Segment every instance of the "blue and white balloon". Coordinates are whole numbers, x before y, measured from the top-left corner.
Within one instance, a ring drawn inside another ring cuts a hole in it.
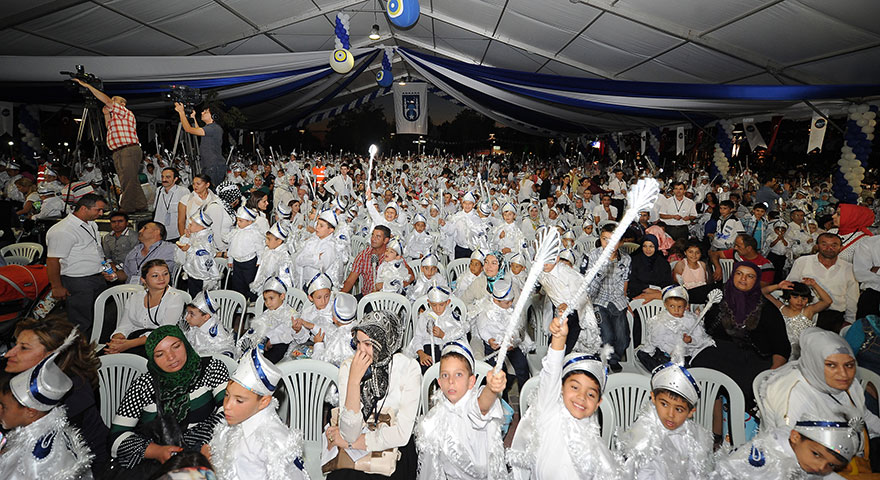
[[[872,150],[872,142],[876,125],[877,106],[864,105],[851,105],[848,110],[844,139],[845,143],[841,150],[841,156],[838,162],[839,168],[833,173],[832,192],[837,200],[844,203],[857,203],[862,189],[861,184],[864,179],[867,162]]]
[[[392,85],[393,81],[393,75],[391,71],[382,69],[377,73],[376,80],[379,86],[384,87],[388,87]]]
[[[418,0],[389,0],[387,3],[387,14],[390,21],[396,26],[402,28],[408,28],[414,25],[418,20],[420,13],[420,8]]]
[[[346,49],[336,49],[331,53],[330,64],[331,68],[336,72],[341,74],[345,74],[351,71],[354,65],[354,58],[350,51]]]
[[[335,35],[335,50],[331,53],[330,62],[331,67],[336,73],[345,74],[352,70],[354,63],[354,58],[350,51],[350,16],[341,12],[336,15],[334,31]]]

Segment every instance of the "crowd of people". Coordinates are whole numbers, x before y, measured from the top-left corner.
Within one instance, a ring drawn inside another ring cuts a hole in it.
[[[152,478],[180,458],[189,458],[197,468],[213,468],[220,478],[306,478],[301,433],[284,426],[275,411],[281,364],[311,357],[340,367],[320,461],[329,478],[596,478],[788,478],[871,471],[870,439],[880,435],[876,391],[866,392],[856,379],[857,365],[879,372],[880,259],[873,199],[866,195],[861,205],[835,204],[821,182],[731,170],[727,178],[684,168],[668,172],[623,168],[622,163],[513,162],[503,157],[378,157],[293,155],[193,172],[185,160],[146,156],[136,169],[153,195],[145,205],[113,211],[93,180],[75,181],[69,171],[49,164],[34,189],[20,181],[17,164],[8,164],[3,192],[20,194],[25,214],[38,213],[52,202],[31,195],[59,198],[58,221],[46,234],[46,261],[54,299],[65,300],[64,314],[20,322],[0,380],[0,422],[9,435],[0,463],[4,478],[87,478]],[[139,284],[144,288],[127,299],[98,355],[134,354],[147,358],[148,371],[130,385],[108,429],[97,414],[95,345],[89,345],[96,297],[112,284]],[[719,398],[711,431],[692,420],[702,394],[689,368],[708,367],[731,377],[760,421],[760,432],[745,445],[731,445],[724,433],[723,401]],[[608,446],[599,433],[598,411],[608,378],[627,364],[650,376],[651,395],[635,423]],[[220,304],[213,292],[225,286],[263,307],[251,320],[230,330],[219,322]],[[384,309],[358,314],[358,301],[375,291],[398,294],[418,310],[411,318]],[[650,176],[658,181],[661,193],[652,206],[636,212],[626,197],[636,182]],[[510,404],[534,374],[539,388],[517,423],[510,425]],[[428,412],[419,413],[422,377],[433,366],[439,386]],[[663,304],[658,315],[638,320],[644,331],[632,333],[628,316],[645,303]],[[556,230],[561,244],[558,254],[533,266],[538,246]],[[511,368],[494,370],[478,385],[477,362],[494,363],[503,345]],[[517,300],[528,296],[538,314],[533,325],[512,317]],[[200,115],[205,127],[187,125],[195,134],[213,135],[209,110]],[[150,210],[153,218],[132,229],[129,213]],[[94,220],[107,214],[111,231],[102,236]],[[239,366],[232,376],[217,355],[234,358]],[[295,309],[290,299],[301,290],[308,302]]]

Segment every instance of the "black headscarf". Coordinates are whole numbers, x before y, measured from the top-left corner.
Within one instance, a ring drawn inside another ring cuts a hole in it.
[[[356,337],[357,331],[363,331],[369,338],[373,348],[373,361],[370,368],[370,376],[365,375],[360,384],[361,402],[361,409],[363,418],[366,423],[374,410],[377,417],[379,413],[377,403],[387,395],[392,358],[401,348],[403,336],[402,324],[398,316],[387,310],[369,312],[352,330],[352,336]]]
[[[642,243],[649,241],[655,246],[655,252],[650,256],[645,255],[641,247],[632,255],[631,268],[628,285],[628,296],[632,298],[642,293],[642,291],[652,285],[660,287],[665,287],[672,284],[672,277],[670,265],[659,249],[659,242],[655,235],[647,234],[642,238]]]

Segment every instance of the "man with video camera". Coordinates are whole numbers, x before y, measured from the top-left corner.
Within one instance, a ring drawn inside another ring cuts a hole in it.
[[[131,213],[147,210],[147,201],[138,177],[143,156],[136,130],[136,120],[134,114],[126,108],[126,99],[120,96],[110,97],[93,86],[77,78],[71,79],[81,86],[86,88],[99,100],[104,104],[103,111],[107,128],[107,135],[106,140],[107,146],[112,152],[113,162],[120,181],[121,191],[119,212]]]
[[[195,109],[191,113],[194,126],[190,124],[185,112],[185,107],[183,103],[175,102],[175,109],[178,113],[183,128],[187,133],[203,137],[200,142],[199,148],[201,171],[209,176],[214,186],[218,185],[226,179],[227,171],[227,166],[222,154],[223,129],[215,121],[219,112],[212,112],[210,105],[201,110],[200,119],[206,125],[199,128],[195,116]]]

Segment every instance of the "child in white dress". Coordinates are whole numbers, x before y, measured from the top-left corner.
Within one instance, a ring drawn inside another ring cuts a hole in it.
[[[427,229],[427,220],[423,214],[419,213],[413,217],[413,228],[404,240],[405,247],[404,252],[404,257],[408,260],[415,261],[430,254],[434,244],[434,237]]]
[[[683,343],[683,357],[685,366],[695,356],[705,348],[715,344],[714,340],[706,333],[702,324],[698,325],[698,319],[688,308],[689,297],[686,289],[681,286],[669,286],[663,292],[664,310],[647,321],[647,334],[642,346],[637,349],[637,358],[648,371],[668,362],[673,351]]]
[[[191,296],[195,296],[199,292],[205,290],[213,290],[218,289],[221,277],[216,259],[218,254],[213,242],[213,235],[210,229],[214,222],[203,206],[191,216],[189,224],[186,228],[186,233],[177,242],[178,249],[175,254],[175,260],[178,265],[182,265],[184,272],[188,277],[187,289]]]
[[[405,354],[419,361],[423,374],[440,356],[440,346],[445,343],[457,341],[467,343],[466,335],[467,330],[457,312],[450,308],[451,299],[448,287],[439,285],[434,285],[427,291],[428,309],[419,314],[413,328],[413,336],[408,346],[403,350]]]
[[[331,306],[332,324],[318,328],[313,338],[314,344],[312,358],[330,363],[339,366],[347,359],[353,355],[354,350],[351,345],[353,323],[357,316],[357,300],[353,295],[341,292],[334,294]]]
[[[425,295],[430,288],[434,285],[447,286],[447,281],[445,277],[439,273],[439,261],[434,253],[429,253],[418,263],[419,267],[416,282],[407,291],[407,298],[413,302]]]
[[[302,343],[308,340],[308,330],[303,328],[301,323],[294,320],[298,316],[291,306],[285,303],[288,287],[278,276],[268,280],[264,286],[262,293],[266,310],[252,320],[251,326],[238,342],[239,351],[244,352],[262,343],[265,347],[265,353],[270,362],[274,358],[276,362],[281,360],[286,352],[290,343],[294,341]]]
[[[292,285],[291,264],[291,258],[285,242],[289,237],[289,231],[280,222],[273,225],[265,235],[264,247],[260,256],[261,258],[256,274],[253,281],[250,285],[250,290],[255,294],[261,293],[261,289],[268,279],[278,276],[286,285]]]

